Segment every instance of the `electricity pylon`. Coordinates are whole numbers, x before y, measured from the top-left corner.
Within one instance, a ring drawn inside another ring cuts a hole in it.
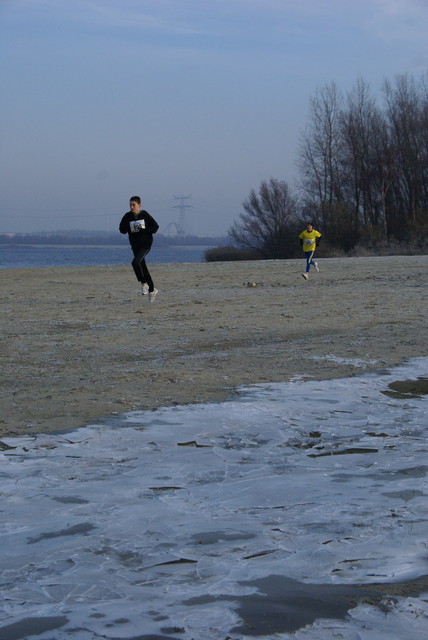
[[[184,201],[189,199],[193,196],[189,195],[185,196],[173,196],[174,199],[179,201],[180,203],[172,207],[179,209],[179,219],[176,225],[178,235],[186,235],[187,227],[186,229],[185,210],[192,207],[192,205],[185,204]]]

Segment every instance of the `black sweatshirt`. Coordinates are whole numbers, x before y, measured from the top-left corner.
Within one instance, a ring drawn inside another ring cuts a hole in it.
[[[136,216],[130,211],[124,214],[119,226],[120,233],[124,234],[128,233],[129,241],[134,252],[151,246],[153,241],[153,236],[157,231],[159,227],[158,223],[154,219],[147,211],[141,210],[137,216]],[[143,221],[144,224],[144,228],[134,229],[133,223],[137,221]]]

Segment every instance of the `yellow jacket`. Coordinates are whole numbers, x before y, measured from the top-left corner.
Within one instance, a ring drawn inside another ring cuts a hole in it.
[[[303,241],[303,250],[306,252],[310,251],[314,251],[316,247],[316,242],[317,238],[321,237],[321,233],[313,229],[310,233],[306,229],[299,235],[299,239]]]

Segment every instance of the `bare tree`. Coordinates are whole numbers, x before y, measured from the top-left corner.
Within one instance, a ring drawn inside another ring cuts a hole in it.
[[[395,84],[384,81],[384,104],[380,108],[370,95],[367,83],[360,78],[344,102],[334,83],[317,91],[310,103],[309,122],[301,138],[299,161],[302,195],[305,210],[313,210],[313,216],[333,245],[349,250],[357,243],[368,239],[378,241],[393,236],[401,240],[428,222],[428,74],[419,83],[406,75],[395,78]]]
[[[428,142],[428,104],[426,78],[418,85],[415,80],[407,75],[396,76],[394,87],[390,82],[386,81],[384,85],[384,94],[386,102],[386,111],[391,139],[396,159],[393,184],[394,207],[389,213],[389,223],[393,232],[398,233],[406,225],[414,225],[426,218],[428,211],[428,160],[427,156]]]
[[[369,94],[369,86],[364,80],[360,79],[353,90],[347,95],[347,106],[342,115],[343,159],[344,167],[343,178],[347,204],[351,213],[350,220],[353,231],[357,241],[361,232],[373,227],[381,227],[386,228],[384,218],[386,194],[391,184],[391,160],[390,147],[385,120],[374,100]]]
[[[317,90],[315,96],[311,99],[308,124],[301,136],[297,166],[300,171],[299,216],[297,200],[285,182],[274,179],[262,182],[258,191],[252,190],[248,199],[243,204],[244,211],[229,231],[229,235],[238,246],[256,250],[264,258],[295,257],[295,239],[304,214],[308,215],[322,231],[330,245],[349,251],[358,243],[387,241],[391,238],[411,242],[417,247],[426,234],[422,229],[428,229],[428,73],[418,82],[406,75],[397,76],[394,83],[385,80],[383,91],[384,103],[379,106],[370,94],[368,84],[360,78],[345,100],[334,83]]]
[[[235,222],[228,232],[233,241],[239,246],[258,250],[263,258],[284,258],[291,257],[294,252],[297,211],[297,199],[292,195],[286,182],[271,178],[269,182],[263,180],[257,193],[252,189],[248,199],[243,202],[244,213],[240,214],[239,221]]]
[[[300,154],[298,164],[301,174],[301,180],[307,206],[314,208],[318,214],[319,222],[324,229],[333,231],[337,224],[336,214],[338,208],[343,208],[343,183],[341,173],[343,169],[342,160],[342,149],[343,141],[341,131],[341,114],[343,99],[336,85],[333,83],[317,90],[315,97],[310,100],[310,108],[309,123],[301,137],[300,146]]]

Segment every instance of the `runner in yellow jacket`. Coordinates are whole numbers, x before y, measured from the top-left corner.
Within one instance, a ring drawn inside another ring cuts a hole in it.
[[[300,243],[305,254],[306,260],[306,270],[302,273],[302,277],[308,281],[310,267],[314,266],[317,272],[320,269],[317,262],[313,260],[314,251],[319,244],[320,243],[321,233],[315,230],[312,223],[308,223],[306,229],[299,236]]]

